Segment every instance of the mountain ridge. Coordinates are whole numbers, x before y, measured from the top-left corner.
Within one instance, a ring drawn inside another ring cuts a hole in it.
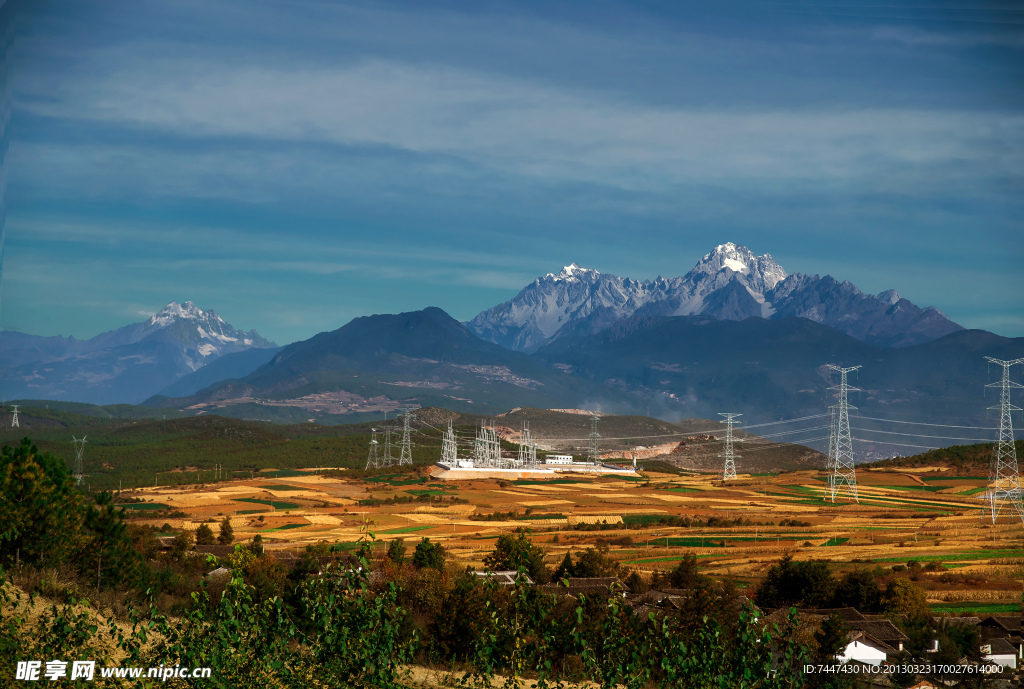
[[[709,315],[724,320],[742,320],[749,317],[775,319],[796,316],[822,323],[870,344],[899,347],[932,340],[963,328],[933,307],[921,308],[901,297],[894,288],[875,295],[866,294],[848,281],[840,282],[828,275],[788,274],[768,253],[758,256],[747,248],[728,242],[714,248],[682,277],[641,281],[606,274],[571,263],[560,272],[538,277],[510,300],[479,313],[465,324],[480,337],[517,351],[532,353],[568,332],[579,333],[582,329],[592,334],[638,312],[669,316]]]

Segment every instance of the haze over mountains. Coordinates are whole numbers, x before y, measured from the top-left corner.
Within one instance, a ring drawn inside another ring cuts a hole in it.
[[[461,324],[439,308],[358,318],[339,328],[278,349],[257,335],[234,330],[210,312],[173,304],[148,322],[100,336],[87,352],[78,341],[36,337],[36,362],[20,333],[0,333],[0,345],[18,359],[17,375],[4,374],[4,385],[16,382],[21,391],[6,398],[65,399],[102,403],[147,401],[152,406],[281,421],[314,419],[333,423],[369,418],[406,406],[439,406],[458,411],[493,415],[517,406],[598,408],[616,413],[647,413],[665,418],[710,417],[721,410],[745,413],[748,419],[784,419],[823,412],[829,403],[827,363],[862,364],[857,403],[865,417],[984,420],[983,384],[989,381],[983,356],[1024,357],[1024,341],[962,328],[936,309],[918,307],[891,290],[872,296],[828,276],[789,275],[767,254],[760,256],[728,242],[708,253],[684,277],[637,282],[573,265],[535,280],[512,299]]]

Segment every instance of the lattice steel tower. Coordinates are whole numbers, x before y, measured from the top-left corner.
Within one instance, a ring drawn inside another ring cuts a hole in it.
[[[595,465],[599,463],[599,442],[600,436],[597,429],[599,418],[596,413],[592,413],[591,418],[592,431],[589,436],[590,440],[590,459]]]
[[[84,481],[84,449],[86,442],[87,435],[80,440],[73,437],[73,442],[75,445],[75,460],[73,476],[76,480],[76,484],[79,485]]]
[[[726,430],[725,445],[724,452],[718,455],[724,459],[723,481],[737,478],[735,466],[735,459],[740,456],[735,454],[733,448],[733,443],[743,441],[733,437],[733,427],[736,422],[735,418],[743,414],[723,413],[718,413],[725,418]]]
[[[835,409],[835,441],[830,443],[832,453],[829,460],[830,470],[829,480],[830,498],[834,504],[837,491],[845,484],[853,499],[859,503],[852,445],[852,436],[849,423],[848,411],[851,407],[848,403],[848,392],[860,390],[847,385],[847,374],[862,367],[860,366],[844,368],[830,364],[828,368],[841,372],[841,384],[828,389],[837,390],[838,403]]]
[[[18,428],[20,427],[18,415],[18,405],[12,405],[13,407],[12,428]]]
[[[411,446],[411,439],[410,441],[411,429],[410,424],[413,417],[411,410],[407,410],[403,416],[403,425],[402,438],[400,444],[400,451],[397,463],[399,466],[406,465],[412,465]]]
[[[1022,492],[1018,465],[1016,455],[1011,413],[1022,409],[1010,403],[1010,388],[1020,388],[1024,386],[1009,380],[1009,370],[1013,365],[1024,364],[1024,359],[1005,361],[989,357],[984,357],[990,362],[1003,367],[1001,382],[989,384],[985,387],[1000,387],[1000,406],[989,408],[1000,410],[1000,422],[998,434],[990,465],[989,497],[992,521],[994,524],[1004,505],[1009,504],[1011,522],[1014,509],[1024,523],[1024,506],[1022,506]]]
[[[442,448],[440,462],[452,468],[456,468],[457,456],[457,444],[455,434],[453,428],[452,420],[449,419],[442,441]]]
[[[369,452],[366,469],[375,469],[380,468],[379,443],[377,439],[377,429],[373,428],[372,431],[372,436],[369,447]]]
[[[379,459],[379,466],[382,468],[394,466],[394,458],[392,452],[392,429],[390,425],[385,428],[384,456]]]
[[[520,467],[531,469],[536,469],[537,463],[537,446],[531,435],[528,424],[524,422],[521,432],[518,455],[518,463]]]
[[[830,419],[829,428],[829,446],[827,458],[827,470],[831,473],[833,469],[836,452],[838,432],[836,410],[836,405],[829,406],[829,415]]]

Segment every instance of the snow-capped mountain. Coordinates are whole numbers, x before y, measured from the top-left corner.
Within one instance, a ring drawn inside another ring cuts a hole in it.
[[[820,322],[868,343],[884,346],[900,346],[928,341],[962,328],[935,308],[921,309],[889,289],[877,296],[867,295],[848,282],[839,283],[829,276],[790,275],[768,254],[757,256],[747,248],[730,242],[717,246],[682,277],[639,281],[604,274],[572,263],[557,274],[549,274],[534,281],[511,300],[480,313],[466,325],[480,337],[515,350],[532,352],[564,335],[600,332],[614,323],[635,314],[669,316],[706,315],[725,320],[742,320],[751,316],[773,319],[795,316]]]
[[[236,329],[211,310],[200,309],[189,300],[181,304],[172,302],[147,320],[100,334],[88,340],[58,337],[39,337],[13,332],[0,332],[0,354],[13,363],[0,374],[5,398],[58,399],[104,404],[143,401],[176,380],[227,354],[255,348],[271,348],[277,346],[254,331],[245,332]]]

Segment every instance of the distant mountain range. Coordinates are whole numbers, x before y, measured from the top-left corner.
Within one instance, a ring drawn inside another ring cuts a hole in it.
[[[58,399],[103,403],[139,401],[178,413],[215,413],[242,418],[333,423],[375,419],[404,407],[435,406],[466,413],[497,414],[515,407],[599,409],[614,413],[644,413],[667,419],[712,417],[726,411],[745,414],[744,421],[787,419],[824,413],[831,402],[828,363],[861,364],[854,401],[861,416],[898,420],[960,419],[979,426],[985,417],[984,383],[991,381],[983,357],[1024,358],[1024,338],[1012,339],[960,327],[935,308],[919,308],[890,290],[873,297],[828,276],[789,275],[767,254],[759,256],[735,244],[720,244],[683,277],[640,282],[572,265],[536,280],[509,301],[460,324],[439,308],[358,318],[337,329],[279,348],[255,334],[236,331],[211,312],[173,303],[150,320],[85,341],[0,333],[0,352],[15,364],[3,374],[7,398]],[[963,432],[935,432],[928,446],[952,444]],[[900,437],[879,435],[877,441],[899,442]]]
[[[741,320],[752,317],[776,320],[794,316],[821,323],[867,343],[887,347],[907,346],[932,340],[963,329],[934,307],[919,308],[890,289],[876,296],[864,294],[849,282],[838,282],[830,276],[788,275],[769,253],[758,257],[745,247],[726,242],[707,254],[685,276],[641,282],[579,267],[575,262],[557,273],[538,278],[512,299],[480,313],[466,325],[482,338],[516,351],[531,352],[566,335],[595,334],[630,316],[709,316],[722,320]]]
[[[253,349],[277,347],[254,331],[245,332],[236,329],[211,310],[204,311],[188,301],[183,304],[172,302],[147,320],[103,333],[87,340],[78,340],[74,338],[33,336],[13,331],[0,331],[0,354],[6,362],[0,375],[0,385],[6,398],[55,399],[103,404],[141,402],[179,379],[228,354]]]

